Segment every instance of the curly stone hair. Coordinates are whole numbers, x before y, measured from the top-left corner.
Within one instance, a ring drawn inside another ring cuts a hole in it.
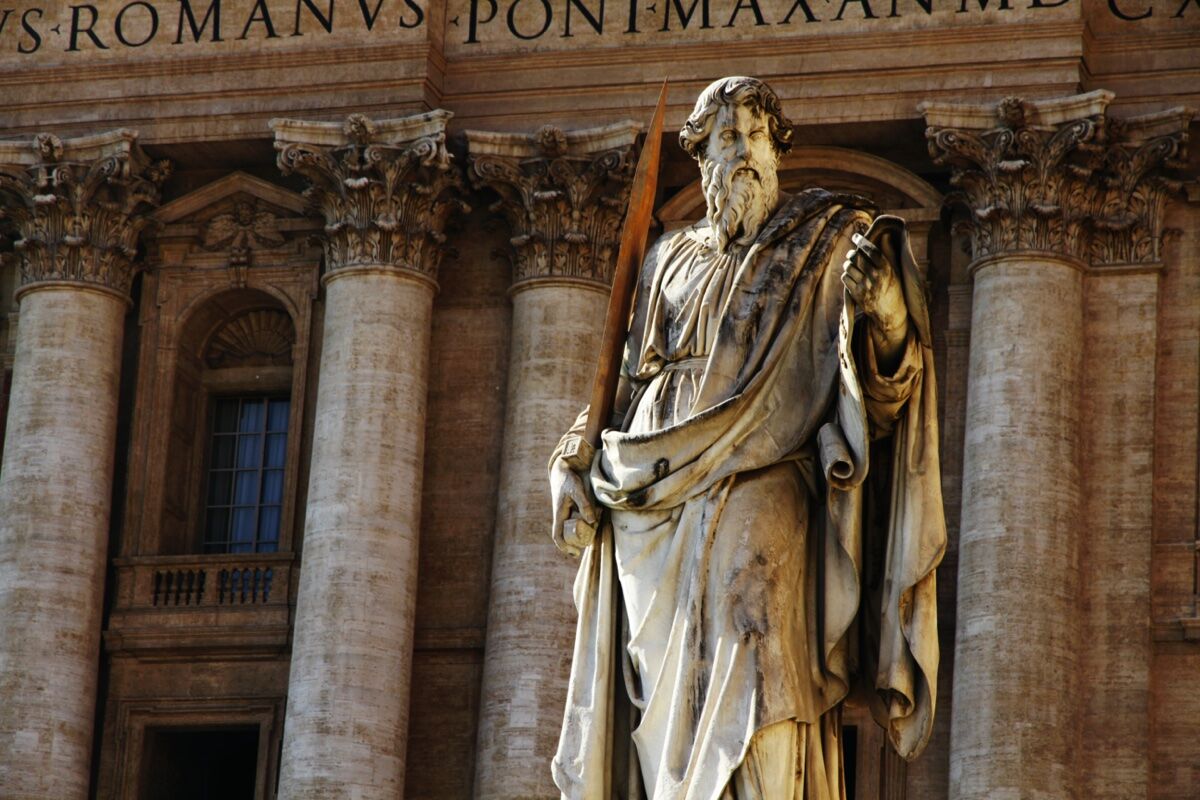
[[[784,116],[779,99],[775,92],[761,80],[744,76],[733,76],[720,79],[709,85],[698,97],[695,107],[680,132],[680,144],[689,155],[698,160],[702,158],[706,141],[711,131],[717,111],[724,105],[745,105],[766,115],[773,148],[778,157],[791,149],[793,133],[792,123]]]

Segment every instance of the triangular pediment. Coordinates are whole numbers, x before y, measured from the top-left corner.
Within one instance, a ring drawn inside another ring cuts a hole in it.
[[[302,195],[243,172],[236,171],[161,206],[154,214],[154,218],[165,225],[180,223],[201,223],[217,215],[226,213],[239,202],[248,202],[279,217],[304,217],[306,202]]]

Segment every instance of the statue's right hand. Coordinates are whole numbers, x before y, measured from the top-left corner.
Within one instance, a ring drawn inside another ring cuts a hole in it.
[[[553,512],[552,539],[559,550],[570,555],[578,556],[586,542],[568,542],[564,537],[564,525],[570,517],[574,509],[588,526],[595,526],[597,519],[595,503],[590,496],[583,480],[567,463],[564,459],[559,458],[554,463],[550,471],[550,483]]]

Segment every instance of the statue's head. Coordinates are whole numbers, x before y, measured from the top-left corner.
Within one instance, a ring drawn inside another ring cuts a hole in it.
[[[779,193],[777,171],[780,158],[790,149],[793,132],[790,121],[783,115],[777,95],[764,82],[748,77],[737,76],[720,79],[709,85],[700,95],[693,110],[680,133],[681,146],[700,163],[707,212],[719,249],[725,250],[730,242],[744,242],[752,239],[776,207]]]

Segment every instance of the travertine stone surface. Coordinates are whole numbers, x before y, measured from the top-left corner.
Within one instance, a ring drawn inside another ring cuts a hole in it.
[[[1153,290],[1129,279],[1130,304],[1111,288],[1122,273],[1152,270],[1161,258],[1165,204],[1180,184],[1170,174],[1184,166],[1186,131],[1192,112],[1181,108],[1124,119],[1109,115],[1112,92],[1097,92],[1047,100],[1006,99],[995,105],[924,104],[930,152],[936,162],[952,165],[976,261],[964,462],[950,784],[951,798],[1144,796],[1149,766],[1145,740],[1147,653],[1136,632],[1148,626],[1147,567],[1136,577],[1116,567],[1117,560],[1145,561],[1150,518],[1133,498],[1121,506],[1141,522],[1108,513],[1105,497],[1148,470],[1145,455],[1104,433],[1106,425],[1137,429],[1137,414],[1115,412],[1121,406],[1149,408],[1149,397],[1133,402],[1136,370],[1130,361],[1153,353],[1153,328],[1133,318],[1122,323],[1119,343],[1103,322],[1107,313],[1153,314]],[[1126,341],[1132,325],[1145,333],[1144,342]],[[1084,273],[1095,272],[1090,291],[1085,299]],[[1081,562],[1086,554],[1089,580],[1081,584]],[[1083,694],[1083,675],[1094,685]]]
[[[102,604],[111,501],[121,346],[137,237],[167,169],[165,164],[151,165],[138,148],[134,132],[116,131],[73,140],[42,133],[30,141],[0,143],[0,202],[14,222],[22,286],[18,291],[20,314],[0,491],[0,796],[53,800],[87,796],[95,709]]]
[[[1085,492],[1081,557],[1083,617],[1080,674],[1086,677],[1088,690],[1082,694],[1082,729],[1087,732],[1087,746],[1081,748],[1080,795],[1091,800],[1114,800],[1151,796],[1149,738],[1151,663],[1151,569],[1153,508],[1154,386],[1160,270],[1152,267],[1142,272],[1089,275],[1085,281],[1085,365],[1103,365],[1103,369],[1084,369],[1081,398],[1083,417],[1082,463]]]
[[[120,351],[127,301],[111,292],[58,284],[26,292],[21,299],[21,317],[0,485],[0,698],[0,796],[50,800],[81,800],[87,796],[99,651],[101,613],[110,510]]]
[[[1076,659],[1079,647],[1078,590],[1078,540],[1080,528],[1079,399],[1082,347],[1082,272],[1073,262],[1016,256],[994,258],[976,266],[964,456],[950,774],[950,798],[1006,798],[1078,798],[1074,728],[1078,709]]]
[[[566,693],[574,618],[570,589],[577,566],[548,546],[546,462],[558,439],[556,430],[569,426],[585,403],[595,368],[595,343],[602,332],[607,296],[632,169],[632,147],[637,128],[630,123],[568,133],[548,126],[533,136],[469,132],[472,180],[501,194],[496,207],[509,221],[515,254],[512,329],[504,435],[479,726],[474,797],[483,798],[550,797],[556,793],[547,765],[554,751]]]
[[[443,143],[447,112],[436,111],[404,119],[376,121],[354,114],[344,123],[274,121],[281,170],[301,173],[312,183],[307,195],[324,217],[327,269],[323,343],[279,794],[292,800],[341,797],[392,800],[403,791],[415,603],[431,311],[444,219],[460,203],[453,191],[458,182]]]
[[[429,327],[433,286],[394,269],[358,269],[334,273],[326,288],[325,328],[285,730],[280,796],[290,798],[360,797],[393,800],[402,789],[416,583]]]
[[[549,546],[549,529],[545,509],[550,503],[545,477],[546,462],[558,439],[557,429],[569,427],[583,406],[595,368],[594,346],[602,330],[607,297],[602,289],[578,284],[532,281],[514,294],[508,393],[479,726],[475,794],[479,798],[549,797],[555,793],[548,765],[558,739],[566,693],[574,620],[571,587],[578,565]]]

